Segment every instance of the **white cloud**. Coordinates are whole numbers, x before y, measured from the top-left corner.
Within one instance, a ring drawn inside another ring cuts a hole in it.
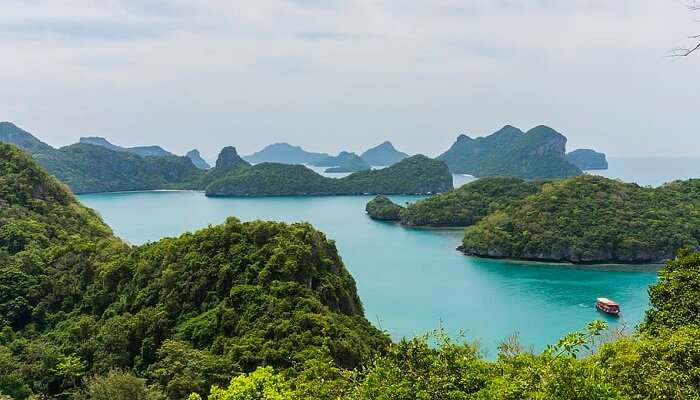
[[[272,141],[287,141],[324,151],[359,150],[388,138],[405,151],[435,154],[448,147],[459,132],[486,134],[507,123],[527,128],[545,122],[569,136],[571,145],[593,147],[615,154],[693,154],[700,141],[695,133],[700,119],[696,111],[700,98],[696,77],[700,56],[676,61],[665,56],[699,26],[681,1],[577,0],[370,1],[262,0],[251,2],[53,0],[32,2],[0,0],[0,88],[0,119],[13,120],[53,144],[67,144],[86,134],[103,135],[124,145],[158,143],[180,152],[196,146],[212,157],[222,145],[233,144],[246,154]]]

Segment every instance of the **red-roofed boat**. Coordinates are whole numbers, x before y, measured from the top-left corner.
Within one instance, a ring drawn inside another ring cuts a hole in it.
[[[598,298],[596,302],[596,308],[601,311],[610,315],[619,316],[620,310],[619,304],[607,298]]]

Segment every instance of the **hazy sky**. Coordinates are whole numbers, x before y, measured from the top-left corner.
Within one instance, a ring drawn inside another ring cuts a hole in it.
[[[700,135],[700,56],[681,59],[667,57],[673,48],[691,44],[686,36],[700,33],[700,13],[687,10],[685,0],[499,0],[428,1],[258,0],[253,1],[151,0],[0,0],[0,120],[11,120],[53,145],[67,145],[86,135],[100,135],[120,145],[159,144],[178,154],[196,146],[211,160],[223,145],[234,145],[245,155],[271,142],[286,141],[316,151],[361,150],[389,138],[401,150],[435,155],[448,148],[460,132],[474,136],[485,135],[508,123],[527,129],[538,124],[548,124],[569,137],[569,148],[593,147],[613,155],[698,155]]]

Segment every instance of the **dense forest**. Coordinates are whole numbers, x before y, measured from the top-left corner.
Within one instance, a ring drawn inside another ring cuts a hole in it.
[[[324,177],[301,165],[292,165],[273,163],[262,163],[246,168],[237,169],[214,181],[206,187],[206,195],[211,196],[254,196],[277,195],[351,195],[374,194],[419,194],[444,192],[452,189],[452,177],[444,163],[418,154],[384,169],[357,172],[343,178],[337,179]]]
[[[396,205],[390,206],[391,201],[386,198],[376,199],[367,204],[368,215],[373,218],[398,221],[402,224],[410,226],[459,227],[472,225],[494,211],[499,210],[538,191],[543,182],[529,182],[517,178],[497,177],[488,177],[471,182],[451,191],[408,204],[404,207]]]
[[[95,213],[79,204],[70,192],[19,149],[0,143],[0,355],[0,393],[24,400],[31,393],[70,398],[82,383],[83,377],[123,370],[148,379],[150,390],[173,399],[182,399],[192,392],[206,393],[212,384],[225,384],[232,373],[252,372],[257,366],[271,366],[295,376],[319,363],[350,370],[386,347],[389,339],[367,322],[351,276],[344,267],[333,242],[307,224],[259,222],[242,223],[232,217],[224,224],[133,248],[117,239]]]
[[[567,139],[560,133],[546,126],[538,126],[526,132],[512,126],[508,125],[489,136],[474,138],[464,135],[460,135],[455,143],[445,152],[436,158],[446,162],[453,173],[472,175],[476,177],[497,176],[509,176],[527,179],[543,179],[558,178],[578,175],[582,173],[581,169],[570,163],[565,158],[565,150]]]
[[[700,254],[683,251],[660,272],[658,283],[650,288],[651,307],[639,329],[630,335],[607,330],[604,322],[594,321],[583,331],[570,333],[538,355],[527,350],[514,337],[505,339],[495,360],[486,360],[476,344],[453,339],[440,330],[422,337],[391,342],[365,319],[353,279],[344,267],[334,245],[310,225],[261,222],[242,223],[232,217],[224,224],[133,248],[116,238],[95,213],[79,204],[70,192],[25,154],[12,146],[0,145],[0,399],[57,398],[102,400],[173,399],[357,399],[686,399],[700,398],[700,314],[697,308],[700,283]],[[688,193],[695,190],[680,184],[673,192]]]
[[[698,250],[700,237],[700,180],[677,181],[657,188],[642,187],[601,177],[586,175],[545,183],[537,193],[494,212],[466,230],[462,248],[465,253],[479,256],[561,261],[580,263],[595,262],[616,262],[638,263],[659,262],[672,258],[678,249],[685,247]]]

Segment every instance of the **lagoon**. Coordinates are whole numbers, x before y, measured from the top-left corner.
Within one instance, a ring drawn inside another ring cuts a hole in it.
[[[584,327],[592,319],[605,319],[614,326],[624,325],[630,330],[641,320],[648,304],[647,287],[657,279],[654,266],[604,267],[587,267],[481,259],[465,256],[455,250],[463,234],[460,229],[442,230],[406,228],[389,223],[373,221],[364,214],[364,206],[372,197],[360,196],[312,197],[209,198],[200,192],[175,191],[153,191],[79,195],[81,202],[98,211],[118,236],[135,245],[220,223],[231,215],[243,220],[265,219],[289,222],[308,221],[335,241],[346,266],[355,278],[367,318],[377,326],[389,332],[394,339],[419,335],[442,326],[455,335],[462,330],[468,340],[478,340],[488,356],[494,357],[499,342],[517,332],[523,344],[538,350],[567,333]],[[623,317],[617,320],[599,313],[594,306],[595,299],[602,296],[609,297],[621,303]],[[391,196],[395,202],[410,202],[420,198],[414,196]]]

